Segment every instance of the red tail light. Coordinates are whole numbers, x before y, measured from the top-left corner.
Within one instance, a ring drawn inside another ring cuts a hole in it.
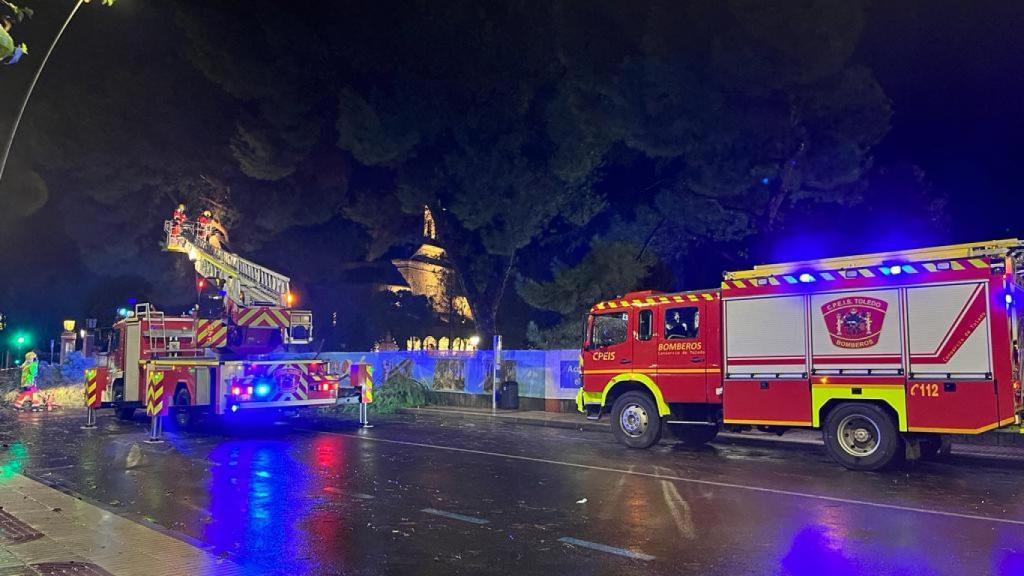
[[[233,395],[237,396],[241,394],[241,388],[238,386],[233,386],[231,390]]]

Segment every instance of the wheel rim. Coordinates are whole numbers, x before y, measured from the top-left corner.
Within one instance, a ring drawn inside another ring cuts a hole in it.
[[[842,419],[837,428],[837,437],[840,447],[849,455],[861,458],[872,455],[879,449],[881,436],[880,430],[877,424],[868,417],[860,414],[853,414]]]
[[[620,416],[620,427],[629,437],[640,437],[646,432],[649,422],[648,414],[644,407],[638,404],[629,404],[623,410]]]

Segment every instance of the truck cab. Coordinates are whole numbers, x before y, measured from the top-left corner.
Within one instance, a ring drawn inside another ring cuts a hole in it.
[[[653,424],[663,418],[671,432],[686,439],[698,440],[713,437],[718,427],[721,399],[721,346],[720,295],[717,290],[672,294],[645,291],[630,293],[619,299],[598,303],[591,309],[586,322],[586,335],[581,358],[582,387],[577,400],[580,409],[595,419],[610,413],[625,443],[639,447],[660,438],[661,427]]]

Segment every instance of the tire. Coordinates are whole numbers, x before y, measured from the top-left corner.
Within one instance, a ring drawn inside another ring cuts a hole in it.
[[[618,441],[628,447],[638,449],[645,449],[655,444],[660,440],[662,433],[662,425],[657,406],[652,397],[648,394],[636,391],[623,393],[615,402],[612,409],[612,433]]]
[[[905,451],[904,443],[891,416],[876,405],[860,403],[847,403],[839,406],[829,413],[823,429],[824,442],[831,457],[838,463],[849,469],[859,471],[873,471],[882,469],[900,462]]]
[[[695,447],[702,446],[712,441],[717,435],[720,428],[716,425],[696,425],[674,424],[667,424],[666,427],[670,435],[685,445]]]
[[[131,406],[118,406],[115,410],[117,418],[121,420],[128,421],[133,420],[136,408]]]
[[[188,429],[193,425],[194,421],[190,395],[186,388],[182,388],[175,394],[173,405],[175,423],[179,429]]]

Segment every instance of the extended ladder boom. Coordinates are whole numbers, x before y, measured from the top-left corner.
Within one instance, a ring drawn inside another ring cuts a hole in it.
[[[227,297],[241,306],[246,307],[257,305],[289,306],[288,297],[290,290],[290,281],[288,277],[256,264],[237,255],[216,247],[205,240],[197,224],[192,222],[178,224],[172,221],[166,221],[164,227],[166,235],[166,250],[184,253],[195,263],[196,272],[206,278],[222,280]]]

